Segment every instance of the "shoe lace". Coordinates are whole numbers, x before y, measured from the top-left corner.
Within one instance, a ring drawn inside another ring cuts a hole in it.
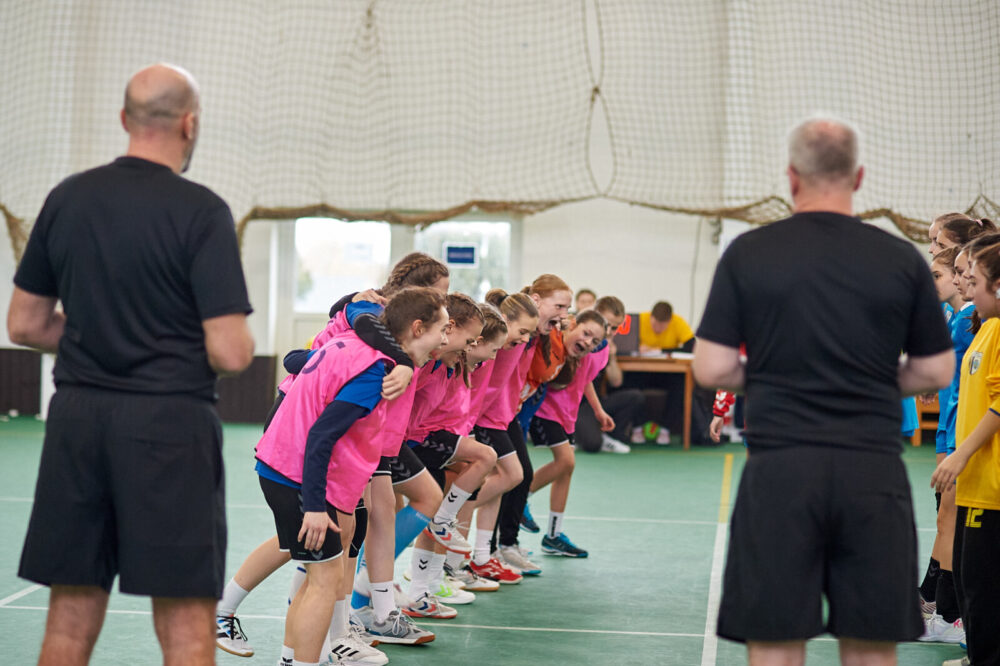
[[[222,618],[223,622],[222,624],[224,632],[233,640],[246,640],[246,636],[243,632],[239,619],[235,616]]]
[[[387,618],[387,623],[389,624],[388,633],[395,635],[407,633],[408,626],[408,618],[398,610],[392,610]]]

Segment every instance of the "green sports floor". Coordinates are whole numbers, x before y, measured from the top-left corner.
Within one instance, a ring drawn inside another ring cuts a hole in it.
[[[746,663],[744,647],[714,637],[714,617],[726,539],[725,525],[744,460],[744,448],[736,444],[685,452],[677,445],[670,447],[642,446],[627,455],[579,455],[564,530],[578,544],[590,550],[590,559],[575,560],[538,556],[544,574],[490,594],[480,594],[474,604],[460,607],[456,620],[420,622],[437,633],[436,641],[419,647],[383,646],[392,664],[464,665],[473,664],[657,664],[684,666]],[[0,424],[0,664],[35,663],[44,629],[48,592],[16,577],[22,538],[28,521],[44,425],[29,417],[17,417]],[[252,467],[252,453],[260,426],[228,425],[225,430],[229,531],[228,575],[232,574],[252,548],[273,533],[272,516],[263,502]],[[115,594],[110,599],[109,612],[91,663],[104,665],[161,663],[146,599]],[[243,627],[258,652],[249,660],[218,652],[219,665],[275,664],[280,649],[289,575],[287,566],[253,592],[240,608]],[[906,447],[905,459],[915,491],[921,562],[927,562],[934,535],[934,497],[927,485],[934,463],[933,446]],[[900,665],[936,664],[963,655],[956,645],[906,644],[899,647]],[[836,642],[822,636],[808,645],[808,664],[838,664]],[[535,516],[544,519],[548,509],[545,491],[531,498]],[[537,550],[539,537],[522,533],[522,545]],[[547,451],[531,452],[536,468],[551,458]]]

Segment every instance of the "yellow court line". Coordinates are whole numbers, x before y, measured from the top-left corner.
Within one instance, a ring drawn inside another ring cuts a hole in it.
[[[725,454],[722,486],[720,496],[720,501],[718,519],[718,523],[727,523],[729,515],[730,495],[730,491],[732,475],[733,459],[734,457],[732,453]]]

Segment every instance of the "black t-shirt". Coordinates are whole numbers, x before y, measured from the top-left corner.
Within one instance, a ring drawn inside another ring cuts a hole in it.
[[[122,157],[110,164],[68,177],[50,193],[33,229],[13,282],[32,294],[61,298],[67,320],[54,371],[55,382],[148,393],[188,394],[214,399],[215,375],[208,363],[202,321],[216,316],[251,312],[230,212],[223,200],[206,188],[175,175],[168,167],[138,158]]]
[[[900,450],[901,406],[897,375],[900,352],[926,357],[952,348],[928,267],[912,245],[855,218],[832,213],[797,214],[736,238],[720,260],[697,337],[731,347],[746,343],[747,442],[752,447],[769,447],[793,444],[819,444],[879,450]]]

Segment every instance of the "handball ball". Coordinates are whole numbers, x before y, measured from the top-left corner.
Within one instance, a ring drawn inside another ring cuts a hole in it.
[[[644,425],[643,430],[644,437],[648,440],[655,440],[660,430],[660,426],[656,422],[649,421]]]

